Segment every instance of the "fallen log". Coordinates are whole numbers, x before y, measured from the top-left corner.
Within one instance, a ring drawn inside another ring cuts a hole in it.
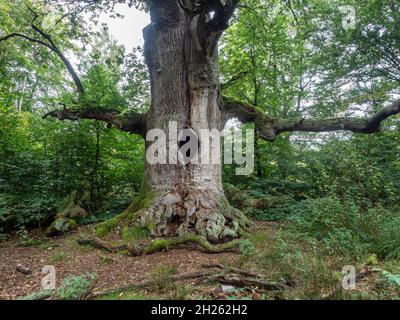
[[[212,264],[208,265],[203,265],[204,268],[211,269],[217,269],[222,271],[223,273],[209,279],[223,284],[231,285],[241,287],[259,287],[260,289],[271,290],[285,290],[289,289],[289,285],[284,282],[279,282],[269,281],[265,279],[263,275],[248,271],[232,267],[225,266],[221,264]]]
[[[203,268],[211,269],[213,268],[227,271],[228,273],[229,271],[231,272],[243,275],[244,276],[254,277],[258,278],[262,278],[264,277],[263,275],[248,271],[232,267],[228,267],[221,264],[210,264],[206,265],[202,265]]]

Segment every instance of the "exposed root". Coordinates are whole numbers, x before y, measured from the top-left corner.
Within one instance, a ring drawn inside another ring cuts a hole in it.
[[[220,244],[212,244],[205,239],[199,236],[193,234],[189,234],[184,236],[168,239],[156,239],[147,244],[142,244],[132,243],[128,244],[127,249],[132,255],[136,256],[152,254],[153,253],[174,248],[180,249],[184,248],[188,248],[200,251],[206,253],[238,252],[240,252],[240,246],[241,241],[235,240],[226,243]]]
[[[282,282],[275,282],[266,280],[260,275],[258,275],[252,274],[253,277],[245,276],[245,274],[249,274],[247,271],[239,269],[227,267],[220,265],[203,266],[209,269],[208,271],[199,271],[175,275],[170,275],[170,281],[173,282],[192,279],[195,279],[199,282],[206,282],[227,284],[239,287],[248,287],[252,288],[256,287],[268,291],[281,291],[289,289],[289,286]],[[157,280],[146,280],[140,283],[128,285],[122,287],[96,292],[91,295],[92,299],[111,294],[117,294],[122,292],[139,290],[151,287],[156,284]]]
[[[96,248],[105,250],[109,252],[116,252],[124,250],[126,250],[127,246],[127,245],[124,244],[120,245],[113,245],[97,237],[91,236],[82,236],[76,241],[81,245],[90,245]]]
[[[82,245],[91,245],[96,248],[103,249],[109,252],[118,252],[124,250],[126,250],[134,256],[146,255],[165,250],[174,249],[185,249],[189,248],[193,250],[197,250],[206,253],[238,252],[240,252],[240,246],[241,242],[240,240],[236,240],[221,244],[212,244],[202,237],[192,234],[185,235],[185,236],[167,239],[155,239],[149,242],[145,241],[132,242],[127,244],[113,245],[99,238],[92,236],[82,236],[78,239],[78,243]]]
[[[95,232],[98,237],[104,237],[116,227],[122,224],[127,225],[131,225],[141,213],[145,211],[149,206],[155,197],[154,193],[148,190],[145,183],[144,183],[138,196],[132,204],[122,213],[112,218],[98,224]]]
[[[119,293],[127,291],[132,291],[146,288],[154,286],[158,280],[146,280],[140,283],[128,285],[121,287],[102,291],[94,292],[91,297],[96,298],[107,295]],[[171,281],[177,281],[193,279],[203,279],[213,274],[215,272],[205,272],[201,271],[199,272],[195,272],[176,275],[171,275],[170,278]]]
[[[222,271],[222,273],[214,275],[208,279],[220,283],[241,287],[257,287],[261,289],[268,290],[286,290],[290,287],[287,283],[283,282],[279,282],[269,281],[265,279],[262,275],[236,268],[224,266],[220,264],[213,265],[203,265],[204,268],[213,269],[217,269]]]
[[[162,191],[148,191],[143,187],[142,191],[134,203],[123,213],[113,218],[99,224],[96,228],[96,236],[103,237],[116,227],[120,227],[120,230],[127,230],[131,228],[141,228],[154,238],[168,238],[183,237],[190,234],[196,234],[212,243],[223,243],[239,237],[252,226],[249,219],[239,210],[230,206],[223,192],[214,190],[191,187],[184,189],[178,187],[172,190]]]
[[[194,233],[201,236],[214,244],[237,238],[250,226],[249,220],[237,209],[230,206],[223,193],[214,190],[195,188],[189,188],[184,190],[178,189],[164,193],[153,200],[150,206],[139,215],[139,226],[148,228],[152,236],[157,237],[164,237],[183,236],[190,233]]]

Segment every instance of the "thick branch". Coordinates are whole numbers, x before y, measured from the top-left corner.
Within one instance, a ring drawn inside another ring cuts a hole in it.
[[[103,121],[123,131],[144,135],[146,130],[146,115],[134,113],[133,112],[124,114],[117,110],[97,106],[76,104],[73,108],[68,109],[64,104],[63,110],[56,110],[48,113],[42,118],[54,117],[62,121],[67,120],[89,119]],[[72,78],[81,99],[84,95],[84,87],[77,73],[72,65],[55,43],[50,35],[35,25],[38,15],[32,8],[27,5],[28,10],[32,13],[33,17],[31,24],[31,28],[41,37],[35,38],[19,33],[12,33],[4,37],[0,38],[0,42],[8,40],[15,37],[18,37],[43,46],[55,53],[61,59]]]
[[[222,103],[222,109],[225,121],[231,118],[238,118],[242,123],[250,122],[254,122],[262,138],[269,141],[274,141],[279,133],[300,131],[305,132],[324,132],[339,131],[343,130],[358,133],[362,133],[371,134],[379,131],[383,121],[392,116],[400,113],[400,99],[394,102],[369,118],[342,117],[326,119],[304,119],[306,118],[292,120],[288,119],[270,119],[262,110],[255,106],[224,97]]]
[[[9,40],[10,39],[14,37],[20,37],[30,41],[33,42],[40,44],[50,49],[51,50],[53,50],[49,44],[45,43],[45,42],[28,36],[23,34],[17,33],[12,33],[8,35],[7,35],[4,37],[0,38],[0,42]]]
[[[189,7],[184,0],[177,0],[182,9],[191,17],[192,21],[191,29],[205,53],[212,54],[216,50],[218,42],[223,32],[228,28],[230,19],[233,15],[239,1],[240,0],[228,0],[224,1],[220,0],[199,0],[191,2]]]
[[[142,114],[131,112],[122,114],[120,111],[96,106],[83,106],[76,110],[70,110],[65,107],[61,110],[51,111],[44,115],[43,118],[54,117],[61,121],[68,120],[77,121],[75,120],[83,119],[96,120],[105,122],[114,127],[126,132],[139,134],[144,136],[146,129],[146,114]]]

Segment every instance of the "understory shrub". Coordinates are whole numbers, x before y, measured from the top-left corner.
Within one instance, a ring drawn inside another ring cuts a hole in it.
[[[292,223],[290,228],[294,228],[296,232],[302,233],[325,244],[328,249],[336,251],[348,256],[359,257],[364,256],[368,253],[376,253],[381,258],[396,258],[400,257],[400,240],[398,236],[400,233],[400,217],[394,212],[379,206],[373,208],[365,209],[358,207],[352,199],[341,199],[336,196],[322,197],[324,198],[308,199],[300,202],[294,209],[294,214],[288,220]]]

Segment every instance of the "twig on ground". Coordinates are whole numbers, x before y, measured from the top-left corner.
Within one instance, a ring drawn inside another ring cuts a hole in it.
[[[23,274],[28,275],[32,274],[32,270],[28,267],[26,267],[21,264],[17,264],[16,267],[16,271],[17,271]]]

